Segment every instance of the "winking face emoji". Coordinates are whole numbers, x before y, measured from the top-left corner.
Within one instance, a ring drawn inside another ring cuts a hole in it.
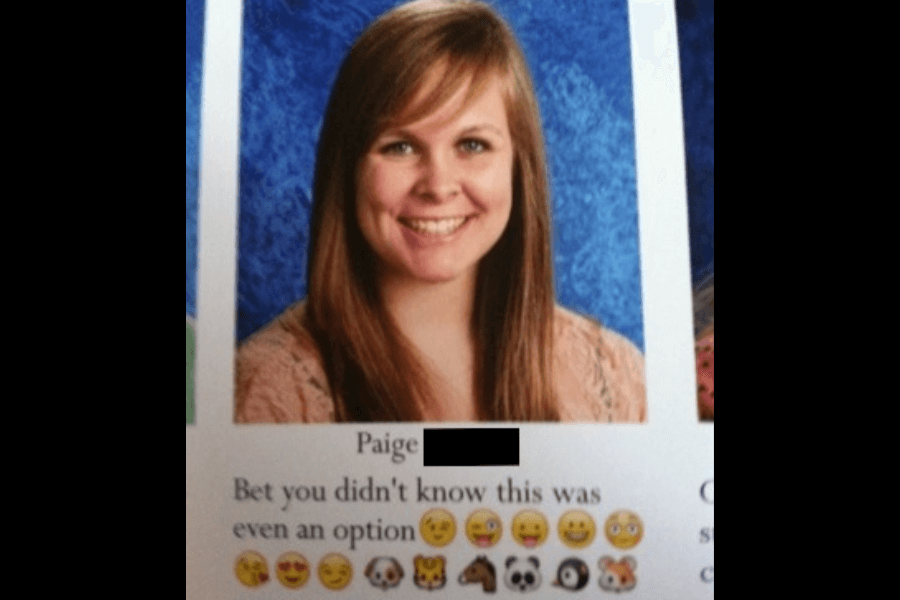
[[[492,511],[485,509],[475,510],[468,518],[465,526],[467,538],[476,546],[484,548],[493,546],[500,540],[502,533],[502,524],[498,515]]]

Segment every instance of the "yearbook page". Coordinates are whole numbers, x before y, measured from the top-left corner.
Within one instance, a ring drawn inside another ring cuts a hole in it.
[[[701,0],[416,0],[186,0],[186,597],[190,599],[287,598],[712,598],[714,593],[714,393],[712,91],[712,2]]]

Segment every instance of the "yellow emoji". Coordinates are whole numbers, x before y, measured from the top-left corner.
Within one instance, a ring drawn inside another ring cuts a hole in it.
[[[288,588],[295,589],[302,587],[307,582],[309,575],[309,568],[307,560],[301,554],[294,552],[285,552],[276,560],[276,572],[278,580]]]
[[[563,514],[558,523],[558,534],[563,543],[572,548],[578,549],[587,547],[593,540],[596,532],[595,523],[592,517],[584,511],[578,510],[572,510]]]
[[[239,555],[235,563],[235,573],[240,582],[249,587],[256,587],[268,581],[269,577],[267,564],[264,558],[256,552],[251,551],[247,551]]]
[[[636,514],[626,510],[621,510],[611,514],[605,522],[605,530],[606,536],[610,543],[621,549],[628,549],[634,547],[641,540],[643,533],[643,524]]]
[[[454,539],[456,531],[455,522],[452,515],[448,511],[438,508],[426,511],[421,519],[419,528],[421,537],[429,544],[435,547],[442,547],[447,545]]]
[[[548,525],[544,516],[540,512],[529,510],[524,510],[515,515],[512,522],[512,536],[515,541],[528,548],[533,548],[538,546],[545,541],[548,533]]]
[[[348,585],[352,578],[352,567],[348,559],[341,555],[336,553],[325,555],[318,564],[318,575],[320,580],[325,587],[334,590],[338,590],[342,589]]]
[[[502,524],[498,514],[483,508],[472,513],[467,519],[465,528],[468,539],[475,545],[479,547],[492,547],[500,540],[502,533]]]

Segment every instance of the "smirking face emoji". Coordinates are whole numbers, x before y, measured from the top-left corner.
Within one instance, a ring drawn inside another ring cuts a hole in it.
[[[465,527],[466,535],[472,544],[478,547],[484,548],[493,546],[500,540],[502,533],[502,524],[498,515],[492,511],[485,509],[480,509],[472,513],[467,519]]]
[[[302,587],[307,581],[309,577],[309,565],[305,557],[295,552],[285,552],[276,560],[276,574],[279,581],[288,588],[295,589]]]
[[[455,522],[452,515],[444,509],[436,508],[427,511],[421,518],[419,529],[421,537],[429,544],[435,547],[442,547],[447,545],[454,539],[456,531]]]
[[[641,539],[643,535],[643,524],[636,514],[626,510],[621,510],[611,514],[606,521],[604,527],[606,536],[610,543],[621,549],[628,549],[634,547]]]
[[[352,567],[348,559],[341,555],[336,553],[332,553],[323,557],[318,566],[318,575],[321,582],[325,587],[334,590],[339,590],[344,588],[350,583],[353,574]]]
[[[512,522],[512,537],[518,543],[528,548],[533,548],[542,544],[546,539],[549,529],[548,524],[544,516],[540,512],[529,510],[524,510],[515,515]]]
[[[593,541],[596,531],[595,523],[592,517],[584,511],[578,510],[571,510],[562,515],[558,523],[558,533],[560,538],[563,543],[572,548],[580,549],[586,547]]]
[[[268,581],[269,577],[267,564],[264,558],[256,552],[251,551],[247,551],[239,555],[235,563],[235,573],[239,581],[249,587],[256,587]]]

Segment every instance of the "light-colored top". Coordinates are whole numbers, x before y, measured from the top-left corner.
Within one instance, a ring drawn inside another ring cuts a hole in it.
[[[317,345],[301,324],[303,302],[288,309],[271,323],[245,341],[238,350],[236,361],[235,393],[236,397],[235,421],[239,423],[326,423],[335,421],[335,408]],[[641,422],[646,420],[646,393],[643,355],[629,340],[589,319],[557,306],[555,313],[555,347],[554,376],[562,422]]]

